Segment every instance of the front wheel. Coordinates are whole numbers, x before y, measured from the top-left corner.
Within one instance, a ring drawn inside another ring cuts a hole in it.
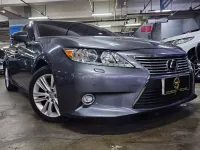
[[[43,67],[40,69],[34,74],[32,79],[30,83],[29,92],[30,104],[31,102],[32,107],[37,114],[43,119],[46,121],[53,122],[59,122],[62,120],[63,122],[63,118],[60,113],[58,100],[57,95],[57,93],[53,75],[48,67]]]

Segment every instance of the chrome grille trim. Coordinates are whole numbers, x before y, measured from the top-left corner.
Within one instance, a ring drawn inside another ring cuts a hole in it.
[[[138,62],[144,67],[149,70],[151,76],[152,75],[167,75],[179,73],[188,73],[190,71],[189,68],[187,58],[187,56],[183,55],[185,56],[168,57],[154,57],[136,56],[134,57],[137,62]],[[176,60],[178,65],[176,70],[174,71],[172,71],[168,70],[167,65],[167,61],[172,59],[174,59]]]

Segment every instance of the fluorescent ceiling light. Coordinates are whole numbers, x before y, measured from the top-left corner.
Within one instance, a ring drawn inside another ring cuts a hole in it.
[[[155,13],[160,12],[162,12],[160,10],[156,10],[152,12],[157,12]]]
[[[95,14],[95,13],[91,15],[93,16],[112,16],[114,14],[110,13],[103,13]]]
[[[48,19],[48,17],[47,16],[44,16],[40,17],[29,17],[28,19],[34,20],[41,19]]]
[[[99,25],[98,27],[106,28],[107,27],[111,27],[111,25]]]
[[[132,24],[127,24],[124,26],[140,26],[142,24],[140,23],[136,23]]]
[[[171,12],[171,10],[162,10],[162,12]]]
[[[160,12],[171,12],[171,10],[149,10],[149,12],[159,13]]]

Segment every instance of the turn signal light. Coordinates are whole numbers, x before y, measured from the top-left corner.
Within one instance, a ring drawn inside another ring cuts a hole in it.
[[[72,58],[73,52],[73,50],[67,49],[69,50],[64,50],[65,54],[70,58]]]

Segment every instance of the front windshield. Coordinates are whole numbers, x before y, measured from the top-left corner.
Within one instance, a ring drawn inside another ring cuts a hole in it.
[[[116,34],[112,33],[112,32],[96,26],[82,23],[74,22],[42,22],[37,24],[38,28],[38,29],[40,36],[40,37],[49,36],[116,36]]]

